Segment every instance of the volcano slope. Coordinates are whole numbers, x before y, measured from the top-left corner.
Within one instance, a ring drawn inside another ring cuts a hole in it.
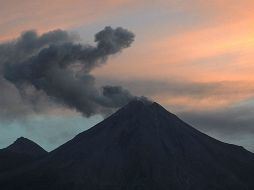
[[[71,140],[50,153],[42,160],[23,168],[10,172],[5,173],[0,175],[0,189],[11,190],[83,190],[254,190],[254,154],[239,146],[229,144],[221,142],[202,133],[184,122],[174,115],[170,113],[157,103],[146,102],[139,100],[134,100],[106,119],[83,133],[81,133]]]

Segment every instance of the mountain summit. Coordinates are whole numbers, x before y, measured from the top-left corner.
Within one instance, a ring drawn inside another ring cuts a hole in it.
[[[13,143],[7,147],[3,149],[0,149],[0,173],[16,169],[25,165],[27,165],[34,162],[47,155],[47,152],[42,148],[38,145],[32,141],[26,138],[22,137],[20,137]]]
[[[36,157],[39,157],[44,155],[48,153],[47,152],[37,144],[30,140],[26,138],[22,137],[20,137],[12,144],[5,148],[6,150],[17,153],[21,154],[25,154]]]
[[[250,190],[254,189],[254,184],[253,180],[254,172],[254,155],[241,147],[221,142],[206,135],[200,132],[184,122],[175,115],[170,113],[157,103],[153,102],[138,100],[134,100],[100,123],[88,130],[78,135],[73,139],[52,152],[43,160],[25,170],[15,172],[6,176],[0,176],[0,189],[22,190],[43,189],[53,190],[58,189],[67,190],[78,190],[82,189],[95,190],[202,190]]]

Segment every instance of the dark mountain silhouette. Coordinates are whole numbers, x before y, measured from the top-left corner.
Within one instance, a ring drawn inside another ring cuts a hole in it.
[[[48,153],[41,147],[39,145],[28,139],[23,137],[20,137],[12,144],[4,149],[15,153],[24,154],[35,157],[39,157],[43,156]]]
[[[73,139],[50,153],[42,160],[25,168],[20,169],[15,171],[0,175],[0,189],[11,190],[55,190],[59,189],[64,190],[170,190],[254,190],[254,154],[241,147],[221,142],[206,135],[193,128],[181,120],[176,116],[170,113],[158,104],[134,100],[111,116],[92,128],[78,135]]]
[[[5,172],[9,170],[15,169],[20,167],[31,163],[45,156],[46,156],[47,152],[42,148],[38,145],[32,141],[23,137],[20,137],[12,144],[5,148],[0,150],[0,173]]]

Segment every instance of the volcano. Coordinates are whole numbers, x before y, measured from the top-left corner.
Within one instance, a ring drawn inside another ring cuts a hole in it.
[[[48,154],[45,158],[27,166],[17,169],[13,171],[0,174],[0,189],[9,190],[55,190],[59,189],[64,190],[158,190],[254,190],[254,154],[244,149],[243,147],[225,143],[212,138],[190,126],[155,102],[150,102],[139,100],[134,100],[100,123],[86,131],[81,133],[71,140]]]

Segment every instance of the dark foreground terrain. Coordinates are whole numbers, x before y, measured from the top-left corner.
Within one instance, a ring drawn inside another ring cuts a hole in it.
[[[156,103],[151,103],[135,100],[130,103],[111,116],[92,128],[78,135],[73,139],[50,153],[42,153],[37,159],[23,165],[19,164],[14,168],[6,168],[0,172],[0,189],[7,190],[254,190],[254,154],[241,147],[221,142],[210,137],[200,132],[182,121],[176,116],[172,114]],[[1,158],[0,159],[0,165],[3,165]],[[9,165],[5,161],[4,165]]]
[[[6,171],[18,168],[22,166],[28,165],[36,161],[41,159],[47,155],[47,152],[42,148],[38,145],[30,140],[22,137],[19,137],[14,143],[7,147],[3,149],[0,149],[0,174]]]

